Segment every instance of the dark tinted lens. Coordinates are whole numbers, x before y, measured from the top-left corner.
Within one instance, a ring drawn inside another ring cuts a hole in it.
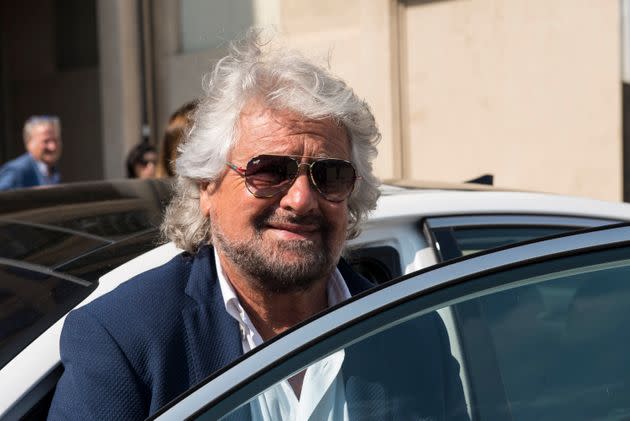
[[[290,185],[298,170],[298,165],[295,160],[287,156],[260,155],[250,160],[247,166],[245,174],[247,183],[252,193],[258,196],[271,196],[285,189]]]
[[[313,162],[311,169],[313,180],[322,195],[327,199],[333,201],[341,201],[347,198],[351,193],[354,187],[356,176],[354,167],[348,162],[336,159],[324,159]]]

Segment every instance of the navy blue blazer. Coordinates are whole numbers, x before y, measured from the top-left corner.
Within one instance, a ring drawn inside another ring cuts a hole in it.
[[[202,247],[196,255],[181,254],[162,266],[140,274],[109,293],[70,313],[65,321],[60,342],[64,372],[58,383],[49,414],[50,420],[144,419],[183,392],[243,354],[238,323],[225,311],[211,247]],[[441,418],[463,411],[464,403],[457,363],[449,353],[428,351],[439,347],[431,345],[448,341],[441,319],[435,314],[422,322],[417,335],[402,349],[384,335],[376,335],[381,339],[362,341],[369,353],[362,352],[356,346],[348,349],[342,370],[346,384],[346,396],[350,413],[358,418],[380,414],[389,419],[400,413],[401,405],[386,404],[388,393],[404,393],[393,389],[405,387],[399,380],[416,382],[424,376],[431,380],[424,396],[405,403],[421,409],[420,413]],[[379,369],[373,371],[373,361],[366,360],[366,355],[409,359],[411,379],[391,379],[393,384],[382,384],[389,374]],[[352,295],[370,288],[371,284],[342,261],[339,268]]]
[[[1,166],[0,169],[0,191],[5,190],[20,188],[32,187],[47,184],[37,167],[36,162],[28,152]],[[53,177],[55,184],[60,180],[59,174],[56,172]]]

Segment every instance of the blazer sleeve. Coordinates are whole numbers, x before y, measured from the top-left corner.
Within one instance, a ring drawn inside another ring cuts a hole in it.
[[[0,169],[0,191],[7,190],[18,187],[18,175],[16,170],[12,168],[4,166],[6,167]]]
[[[110,419],[121,420],[144,419],[149,413],[148,393],[117,342],[99,320],[84,307],[72,312],[67,316],[62,332],[60,342],[61,361],[64,367],[64,371],[57,385],[48,417],[49,420],[85,420]]]

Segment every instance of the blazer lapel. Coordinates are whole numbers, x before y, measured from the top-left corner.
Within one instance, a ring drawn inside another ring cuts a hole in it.
[[[42,185],[44,184],[44,179],[37,166],[35,159],[28,152],[25,154],[27,157],[26,163],[28,166],[28,172],[23,181],[25,185],[24,187],[28,187]]]
[[[194,300],[194,304],[187,306],[182,312],[186,333],[186,342],[187,354],[190,361],[190,376],[192,385],[196,384],[211,374],[229,364],[243,354],[238,323],[226,312],[218,280],[212,247],[204,246],[196,254],[193,261],[186,290],[186,294]]]

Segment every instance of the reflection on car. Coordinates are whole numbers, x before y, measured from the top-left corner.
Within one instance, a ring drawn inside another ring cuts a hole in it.
[[[44,418],[57,380],[61,373],[58,343],[64,316],[71,310],[104,294],[139,272],[163,264],[179,252],[172,244],[159,246],[159,225],[163,210],[170,198],[170,180],[121,180],[117,181],[69,184],[43,189],[19,190],[0,193],[0,388],[0,417],[11,419],[21,417]],[[359,237],[349,242],[346,258],[357,271],[378,284],[439,263],[462,259],[496,247],[577,230],[630,221],[630,205],[546,194],[509,191],[474,185],[449,185],[413,184],[406,181],[394,181],[382,186],[382,196]],[[552,325],[560,323],[553,318],[568,302],[550,300],[556,295],[565,296],[565,290],[550,289],[550,295],[537,294],[539,304],[557,303],[539,315]],[[505,298],[506,314],[508,309],[534,306],[524,293]],[[445,326],[450,329],[456,319],[440,309]],[[464,348],[453,346],[455,355]]]

